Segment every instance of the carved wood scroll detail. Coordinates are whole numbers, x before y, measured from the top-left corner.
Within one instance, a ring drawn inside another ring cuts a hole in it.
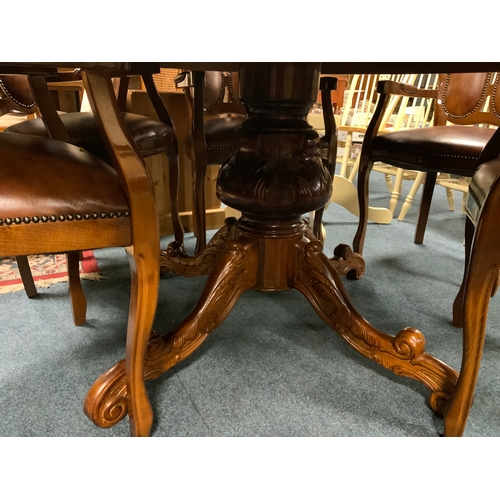
[[[339,244],[334,250],[334,255],[330,260],[341,276],[345,276],[349,279],[354,280],[359,280],[364,274],[365,268],[365,264],[364,260],[360,254],[352,251],[351,246],[344,244]]]
[[[165,250],[160,253],[160,268],[162,273],[170,271],[181,276],[192,277],[197,277],[210,274],[218,262],[230,239],[235,239],[236,223],[236,218],[230,217],[225,220],[225,225],[216,233],[202,253],[196,257],[187,255],[183,248],[177,246],[174,242]]]
[[[331,262],[322,253],[322,244],[318,241],[312,241],[306,245],[305,250],[298,258],[302,261],[299,265],[300,272],[294,287],[304,294],[321,318],[357,351],[364,356],[399,375],[415,379],[425,384],[432,392],[430,403],[432,410],[442,416],[447,399],[451,396],[458,377],[457,372],[441,361],[424,352],[425,346],[425,339],[422,333],[413,328],[406,328],[393,337],[378,330],[371,325],[358,313],[349,299],[342,282]]]
[[[175,329],[163,336],[153,333],[147,346],[144,375],[145,379],[156,378],[195,351],[213,330],[223,322],[242,293],[255,285],[255,264],[249,261],[249,249],[236,242],[225,242],[225,249],[207,283],[197,305],[188,317]],[[126,362],[122,361],[101,376],[94,384],[88,394],[84,406],[85,413],[96,425],[106,428],[115,424],[127,414]],[[252,248],[252,255],[257,252]]]

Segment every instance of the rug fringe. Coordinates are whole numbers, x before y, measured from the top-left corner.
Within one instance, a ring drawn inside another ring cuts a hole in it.
[[[99,281],[103,279],[108,279],[99,272],[93,272],[89,273],[81,273],[80,276],[83,280],[84,279],[95,281]]]
[[[35,286],[38,288],[49,288],[52,284],[59,283],[67,282],[69,277],[65,276],[64,277],[48,279],[49,280],[35,280]],[[21,283],[18,284],[8,285],[0,287],[0,294],[4,294],[22,291],[24,290],[24,285]],[[97,272],[93,272],[91,273],[81,273],[79,278],[94,281],[99,281],[102,279],[108,279]]]
[[[0,287],[0,294],[5,294],[14,292],[18,292],[24,290],[24,287],[22,283],[21,284],[9,285]]]

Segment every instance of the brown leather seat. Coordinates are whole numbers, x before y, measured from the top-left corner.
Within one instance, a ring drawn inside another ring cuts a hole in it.
[[[398,167],[406,169],[416,169],[424,171],[440,171],[447,172],[452,169],[455,175],[471,176],[477,168],[477,162],[486,144],[494,133],[494,129],[473,127],[445,126],[434,126],[436,127],[406,130],[379,135],[372,140],[371,160],[386,162]]]
[[[235,150],[237,142],[236,130],[240,127],[245,120],[245,116],[233,116],[213,119],[205,121],[205,137],[207,152],[207,164],[214,164],[221,163],[230,158]]]
[[[490,297],[494,295],[499,286],[500,258],[500,229],[498,215],[500,208],[500,159],[497,158],[481,165],[472,177],[469,187],[469,201],[467,207],[467,215],[465,235],[465,261],[463,281],[453,305],[453,325],[463,328],[463,345],[462,362],[458,381],[445,413],[445,435],[450,436],[461,436],[465,428],[472,403],[480,365],[485,337]],[[500,132],[497,132],[491,142],[500,153]]]
[[[0,225],[8,232],[8,237],[2,244],[2,254],[12,255],[26,236],[24,231],[15,231],[19,227],[29,230],[55,233],[66,230],[69,222],[75,225],[75,236],[70,245],[66,240],[57,249],[57,237],[47,241],[37,239],[27,242],[26,246],[37,247],[37,253],[46,253],[49,248],[56,253],[77,250],[89,244],[81,241],[91,226],[94,232],[99,225],[107,226],[110,219],[119,219],[121,237],[130,240],[131,236],[129,201],[119,184],[116,170],[100,159],[76,146],[59,141],[20,134],[0,134],[0,176],[2,180],[2,192],[0,208]],[[92,247],[109,246],[107,232],[97,232]]]
[[[353,250],[362,253],[366,233],[368,213],[368,190],[369,176],[374,162],[379,161],[401,168],[427,172],[421,202],[414,243],[422,243],[437,175],[441,173],[470,177],[480,164],[493,158],[491,148],[486,146],[494,133],[493,129],[469,125],[487,124],[497,127],[500,123],[500,97],[496,92],[497,73],[444,74],[439,76],[439,85],[437,90],[419,90],[415,86],[393,82],[379,82],[378,91],[380,95],[377,107],[366,133],[361,153],[358,177],[358,198],[360,210],[359,224],[353,243]],[[389,97],[394,94],[402,95],[409,98],[435,98],[434,111],[434,126],[426,128],[417,128],[377,135],[379,124],[389,101]],[[455,126],[445,126],[449,121]]]
[[[175,138],[173,129],[162,122],[140,115],[129,113],[122,113],[123,120],[131,134],[134,141],[143,157],[147,157],[164,152]],[[61,119],[69,134],[71,143],[82,148],[109,162],[108,154],[96,126],[92,113],[87,112],[61,114]],[[6,128],[4,132],[25,134],[43,137],[49,136],[41,118],[31,120],[27,120]]]

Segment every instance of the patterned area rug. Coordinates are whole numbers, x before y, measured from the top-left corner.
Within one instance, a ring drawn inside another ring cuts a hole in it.
[[[55,283],[64,282],[68,280],[66,268],[66,259],[65,254],[51,254],[49,255],[41,255],[29,256],[28,259],[34,280],[37,287],[46,288]],[[15,258],[0,259],[0,294],[24,290],[24,289]],[[84,279],[97,280],[101,280],[97,261],[92,251],[83,251],[83,258],[80,262],[80,277]]]

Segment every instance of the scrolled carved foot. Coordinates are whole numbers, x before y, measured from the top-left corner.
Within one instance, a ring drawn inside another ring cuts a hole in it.
[[[114,426],[127,415],[128,411],[126,373],[125,360],[122,360],[100,376],[93,384],[86,397],[84,404],[84,413],[93,423],[102,428],[108,428]],[[152,330],[147,346],[145,360],[145,370],[144,375],[145,379],[152,379],[164,372],[154,363],[161,357],[165,348],[165,344],[161,336]]]
[[[124,359],[100,376],[92,386],[87,395],[84,404],[84,413],[93,423],[102,428],[109,428],[116,424],[126,416],[128,412],[127,397],[127,390],[125,382],[125,361]]]
[[[415,328],[407,327],[394,336],[384,333],[371,325],[357,311],[351,302],[342,282],[331,261],[321,251],[321,244],[317,241],[312,241],[305,246],[300,257],[300,271],[294,283],[294,287],[304,294],[321,318],[358,352],[363,356],[376,362],[397,375],[411,378],[420,381],[430,389],[433,396],[432,408],[440,416],[447,397],[452,394],[458,378],[457,372],[441,361],[425,352],[425,336]]]
[[[221,324],[227,316],[242,293],[256,285],[256,259],[254,255],[258,246],[251,243],[246,247],[235,241],[229,241],[225,244],[227,251],[222,254],[214,271],[209,277],[198,303],[185,320],[173,330],[162,336],[152,331],[147,344],[144,360],[144,380],[156,378],[187,357],[199,347],[211,332]],[[84,404],[84,411],[91,421],[100,427],[107,428],[115,424],[128,413],[127,385],[125,360],[122,360],[98,378],[89,391]]]
[[[330,260],[337,270],[337,271],[341,276],[345,276],[349,279],[354,280],[358,280],[363,276],[365,269],[365,264],[364,260],[360,254],[353,252],[350,246],[346,244],[339,244],[334,251],[334,255]]]

